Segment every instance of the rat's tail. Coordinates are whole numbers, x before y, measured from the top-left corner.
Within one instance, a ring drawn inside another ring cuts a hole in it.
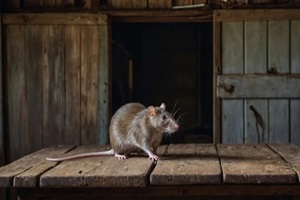
[[[115,154],[113,149],[105,151],[97,152],[84,153],[70,156],[58,158],[46,158],[46,160],[56,162],[69,160],[81,158],[97,156],[113,156]]]

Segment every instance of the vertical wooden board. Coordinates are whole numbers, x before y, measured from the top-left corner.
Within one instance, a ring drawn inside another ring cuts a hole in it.
[[[157,1],[159,0],[148,0],[148,5],[149,9],[162,9],[171,8],[172,6],[172,0],[163,0]]]
[[[268,135],[268,100],[248,99],[246,99],[245,102],[245,143],[267,143]]]
[[[81,140],[82,144],[92,144],[98,142],[98,91],[98,67],[99,43],[98,39],[99,31],[99,26],[85,26],[81,28],[81,99],[80,107],[81,111]]]
[[[290,132],[291,136],[291,140],[290,142],[298,146],[300,146],[300,122],[299,124],[300,116],[300,100],[298,99],[291,99],[290,102],[290,128],[291,128]]]
[[[55,2],[55,6],[58,7],[62,7],[60,8],[65,7],[73,7],[75,3],[74,1],[76,0],[54,0]],[[50,1],[52,0],[48,0]]]
[[[285,99],[279,100],[278,100],[273,99],[269,100],[269,138],[270,136],[269,142],[272,143],[289,143],[290,138],[289,131],[289,100]]]
[[[109,130],[108,131],[109,124],[110,118],[109,120],[110,91],[111,86],[109,78],[110,76],[110,68],[111,70],[110,61],[110,38],[109,25],[107,24],[108,25],[103,25],[99,26],[99,59],[98,70],[99,76],[98,83],[99,93],[98,100],[99,112],[98,110],[99,118],[98,128],[99,142],[101,144],[108,144],[109,140],[108,138],[108,134]]]
[[[290,50],[289,43],[290,45],[289,38],[290,33],[289,24],[289,20],[285,20],[281,21],[269,21],[268,24],[268,71],[272,73],[289,73],[289,48]]]
[[[243,22],[223,22],[222,25],[222,70],[223,74],[242,74],[244,71],[244,50],[243,43],[244,31],[244,27]]]
[[[11,9],[20,9],[20,0],[11,0],[9,1],[4,1],[6,2],[2,1],[2,3],[0,0],[0,6],[4,6],[5,4],[6,8]]]
[[[193,0],[174,0],[173,2],[173,6],[190,5],[194,4],[193,3]]]
[[[0,166],[4,165],[5,161],[4,149],[5,149],[4,145],[4,141],[3,122],[3,95],[4,93],[2,83],[3,85],[3,69],[2,62],[3,64],[2,55],[2,48],[3,50],[2,42],[3,38],[2,37],[2,15],[0,11],[0,14],[0,51]],[[0,192],[1,194],[1,190]]]
[[[244,141],[244,101],[242,100],[224,100],[223,98],[222,103],[222,143],[243,143]]]
[[[20,141],[23,145],[27,140],[22,140],[27,134],[27,108],[26,110],[27,103],[26,103],[25,76],[25,27],[21,25],[8,25],[6,31],[6,37],[7,66],[6,72],[7,88],[7,102],[8,106],[7,110],[8,124],[8,138],[9,142],[8,147],[8,162],[13,161],[20,157],[22,152],[21,147],[22,147]]]
[[[300,20],[292,20],[291,23],[291,44],[290,42],[291,48],[291,73],[300,73],[300,58],[299,54],[300,50]]]
[[[64,27],[57,25],[51,25],[49,26],[43,26],[43,48],[44,52],[43,59],[43,113],[43,146],[48,146],[56,144],[64,144],[64,136],[65,102],[65,84],[64,76],[65,78],[64,61]]]
[[[55,0],[42,0],[42,6],[45,8],[50,8],[55,7]]]
[[[147,0],[113,0],[109,1],[109,6],[110,8],[123,9],[121,8],[128,9],[133,9],[138,8],[143,9],[147,8]]]
[[[78,26],[74,26],[70,25],[65,27],[65,87],[65,131],[65,139],[64,137],[65,144],[80,144],[80,139],[81,141],[80,134],[80,59],[80,32],[81,28]]]
[[[36,8],[40,8],[42,5],[42,1],[44,0],[28,0],[24,1],[24,8],[31,8],[29,9]]]
[[[194,0],[194,2],[193,0],[194,4],[204,4],[208,2],[208,0]]]
[[[25,48],[29,50],[26,53],[25,69],[26,85],[26,91],[28,107],[28,121],[27,126],[28,130],[26,135],[22,139],[23,135],[22,133],[21,140],[21,146],[24,145],[22,149],[23,149],[22,154],[27,154],[42,147],[42,139],[43,117],[43,75],[42,71],[43,61],[43,33],[42,26],[36,25],[26,25],[26,44]]]
[[[245,22],[245,73],[266,73],[267,71],[267,24],[264,20],[260,22]]]

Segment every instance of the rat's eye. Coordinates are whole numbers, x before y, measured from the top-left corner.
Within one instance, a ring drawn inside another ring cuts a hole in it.
[[[166,118],[166,116],[164,115],[162,115],[162,119],[165,120]]]

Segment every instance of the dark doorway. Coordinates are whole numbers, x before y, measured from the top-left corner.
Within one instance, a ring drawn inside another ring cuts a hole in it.
[[[151,105],[155,105],[159,106],[162,102],[166,103],[168,109],[171,113],[176,103],[176,108],[181,108],[176,117],[183,116],[180,122],[182,128],[181,133],[170,138],[171,142],[212,142],[212,115],[213,111],[212,107],[213,95],[213,62],[212,23],[206,23],[113,23],[112,28],[112,109],[113,113],[122,105],[128,102],[140,102],[146,106]]]

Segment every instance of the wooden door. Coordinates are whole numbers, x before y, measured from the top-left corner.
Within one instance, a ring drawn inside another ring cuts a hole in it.
[[[300,44],[300,15],[299,10],[281,10],[224,10],[220,11],[216,10],[214,14],[215,63],[214,74],[215,91],[214,102],[215,142],[230,143],[256,143],[260,142],[271,143],[292,143],[300,145]]]
[[[100,14],[27,14],[3,14],[3,21],[5,30],[6,52],[5,83],[7,94],[7,108],[6,113],[7,117],[8,161],[12,161],[20,157],[43,147],[59,144],[103,144],[108,142],[107,131],[109,116],[109,65],[109,26],[107,16]]]

